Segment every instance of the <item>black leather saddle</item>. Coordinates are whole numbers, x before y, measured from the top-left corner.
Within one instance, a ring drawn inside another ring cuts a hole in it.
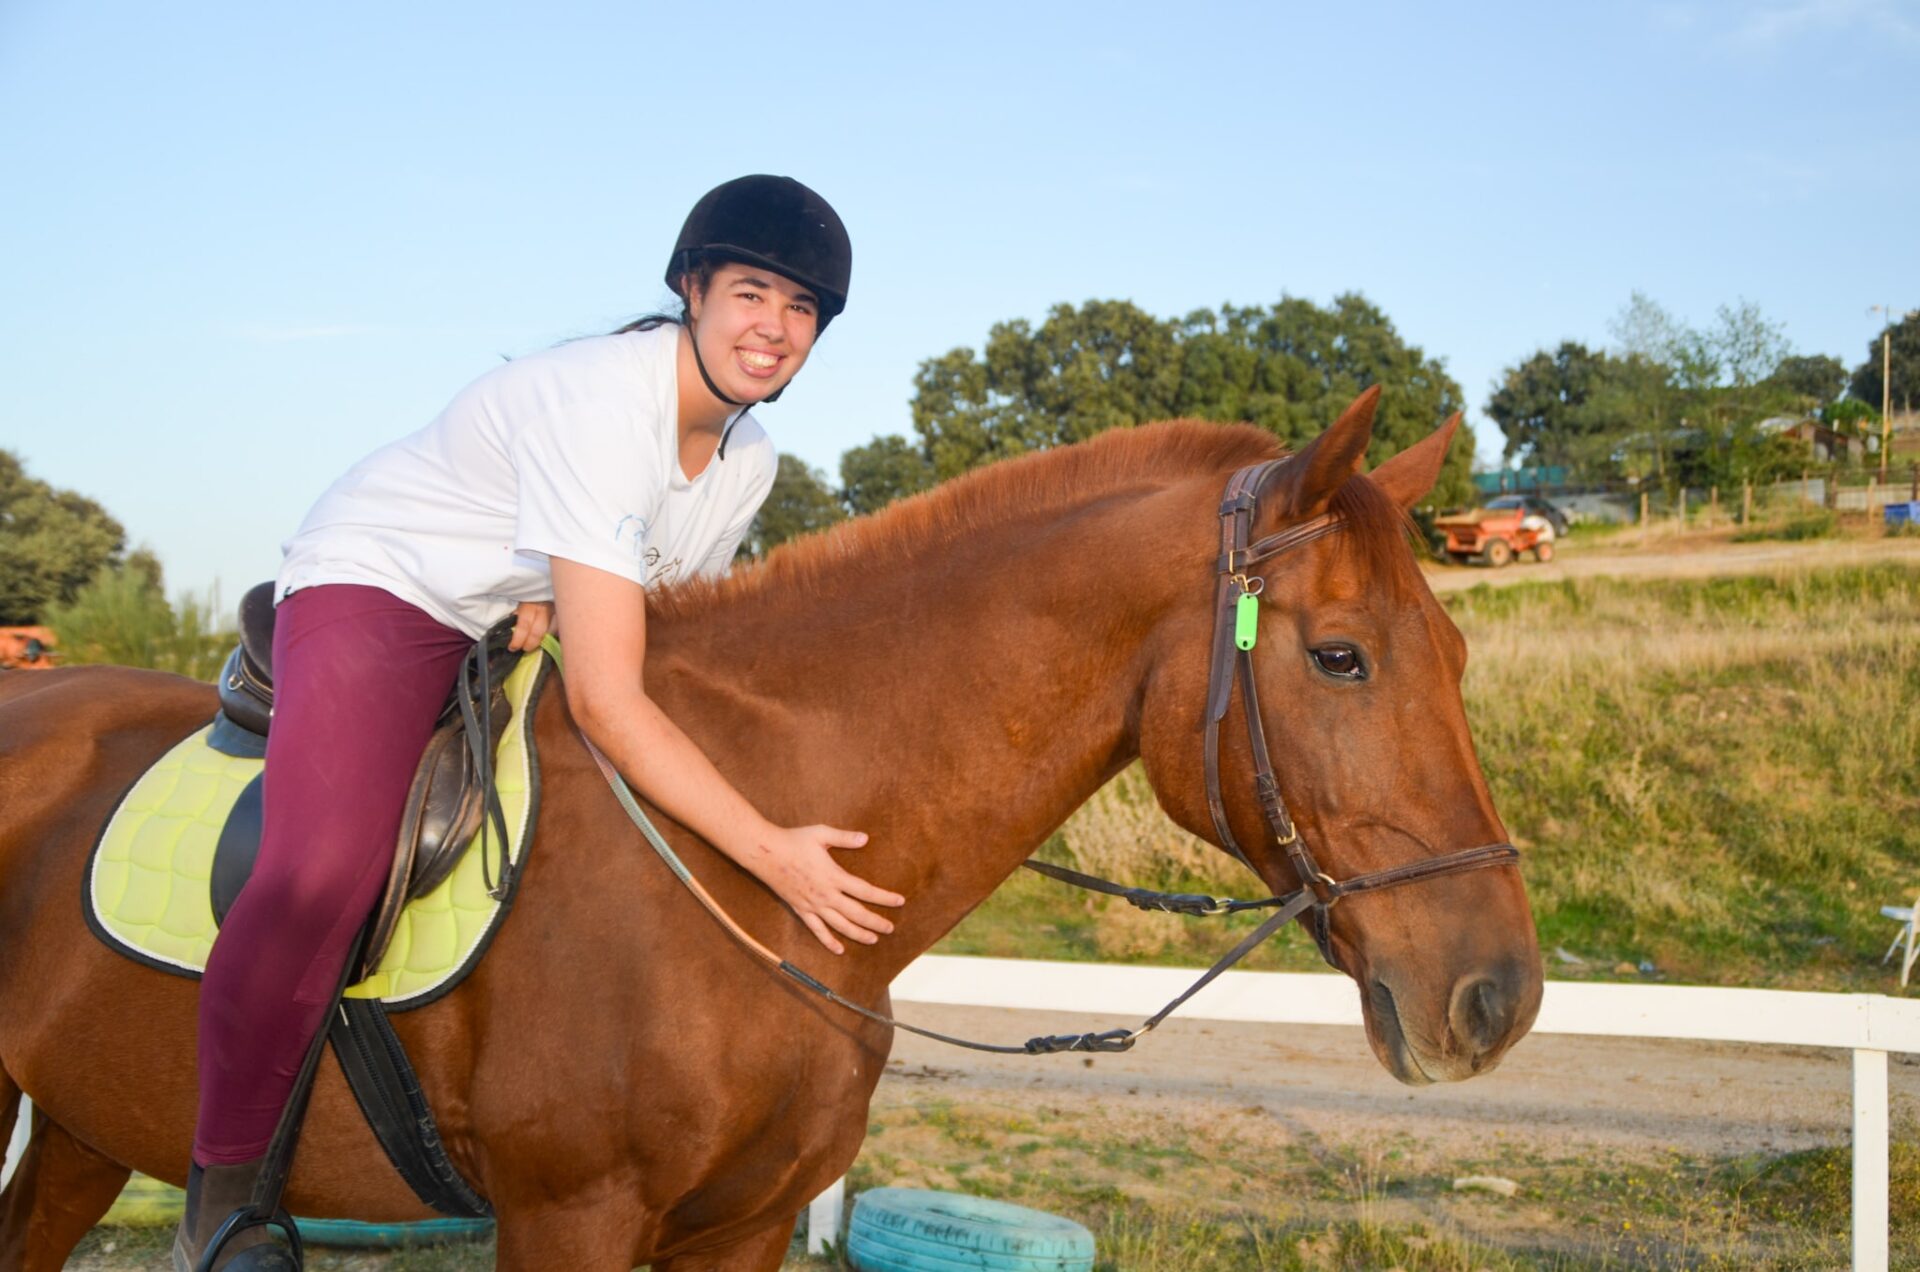
[[[491,629],[470,653],[418,765],[409,794],[389,876],[351,982],[356,983],[377,968],[406,903],[443,883],[484,823],[491,829],[489,853],[498,852],[499,872],[488,871],[489,887],[504,896],[510,867],[504,821],[491,780],[491,759],[510,717],[503,684],[521,655],[507,649],[514,623],[510,617]],[[218,686],[220,705],[207,744],[226,754],[263,758],[272,712],[273,584],[268,581],[246,592],[239,607],[240,640],[224,664]],[[260,840],[264,772],[241,793],[218,839],[210,884],[214,920],[221,923],[252,871]]]

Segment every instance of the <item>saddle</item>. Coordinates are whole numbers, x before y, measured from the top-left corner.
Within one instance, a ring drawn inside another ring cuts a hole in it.
[[[408,901],[434,891],[452,872],[467,845],[486,827],[481,851],[498,853],[499,870],[483,859],[487,889],[497,899],[505,894],[511,869],[504,816],[491,782],[491,760],[511,715],[503,685],[521,655],[508,649],[513,625],[510,617],[493,627],[469,655],[418,764],[409,793],[389,875],[349,983],[361,981],[378,968]],[[271,581],[248,590],[239,607],[240,640],[224,664],[218,685],[220,706],[206,744],[225,755],[263,758],[273,705],[272,647],[275,611]],[[242,791],[218,839],[209,887],[215,921],[222,921],[252,872],[260,842],[263,773]]]

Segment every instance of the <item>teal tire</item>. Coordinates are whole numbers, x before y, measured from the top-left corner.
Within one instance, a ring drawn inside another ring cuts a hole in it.
[[[459,1243],[484,1239],[493,1233],[493,1221],[489,1219],[446,1218],[385,1224],[336,1219],[320,1219],[296,1217],[295,1222],[305,1241],[316,1245],[363,1248],[395,1248]]]
[[[847,1257],[857,1272],[1091,1272],[1096,1252],[1090,1230],[1072,1220],[1016,1205],[960,1194],[901,1188],[877,1188],[859,1194],[855,1200],[847,1236]]]

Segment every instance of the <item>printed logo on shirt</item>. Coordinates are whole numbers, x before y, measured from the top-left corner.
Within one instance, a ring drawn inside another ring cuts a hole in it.
[[[629,514],[624,516],[615,524],[614,539],[617,544],[624,544],[637,561],[645,559],[649,551],[646,547],[647,524],[642,518]]]
[[[677,557],[670,561],[662,562],[662,555],[657,548],[648,548],[643,558],[647,573],[647,587],[670,585],[678,576],[683,559]]]

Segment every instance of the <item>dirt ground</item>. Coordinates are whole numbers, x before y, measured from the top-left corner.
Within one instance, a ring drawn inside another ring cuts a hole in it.
[[[1103,1194],[1186,1217],[1260,1214],[1305,1229],[1358,1220],[1454,1237],[1520,1259],[1485,1258],[1486,1266],[1689,1268],[1844,1266],[1847,1214],[1843,1173],[1808,1223],[1784,1228],[1728,1190],[1727,1171],[1796,1151],[1850,1143],[1851,1055],[1838,1050],[1551,1035],[1526,1038],[1495,1072],[1457,1085],[1404,1088],[1376,1063],[1359,1028],[1173,1020],[1127,1055],[1028,1057],[976,1056],[903,1036],[876,1097],[861,1183],[949,1188],[1020,1188],[1022,1166],[1069,1213],[1083,1213],[1082,1199]],[[904,1004],[914,1022],[967,1036],[995,1038],[1113,1026],[1117,1021]],[[1908,1134],[1920,1109],[1920,1056],[1894,1056],[1889,1070],[1896,1135]],[[1493,1176],[1516,1187],[1510,1198],[1459,1189],[1458,1179]],[[1065,1150],[1019,1157],[1030,1138]]]
[[[1588,547],[1575,534],[1551,563],[1539,564],[1526,557],[1502,569],[1434,563],[1424,566],[1429,584],[1436,593],[1467,589],[1482,584],[1497,586],[1606,576],[1624,578],[1700,578],[1767,573],[1779,570],[1860,565],[1889,560],[1920,565],[1920,539],[1909,536],[1731,543],[1730,531],[1681,534],[1655,531],[1600,540]]]
[[[1652,1155],[1672,1150],[1708,1156],[1787,1151],[1846,1142],[1850,1133],[1851,1058],[1845,1050],[1553,1035],[1525,1038],[1495,1071],[1467,1082],[1415,1088],[1400,1085],[1376,1062],[1358,1027],[1276,1025],[1174,1018],[1126,1054],[1094,1056],[1014,1057],[971,1053],[901,1034],[874,1104],[881,1109],[935,1097],[1035,1111],[1084,1105],[1123,1122],[1189,1121],[1217,1126],[1225,1118],[1270,1128],[1273,1134],[1345,1142],[1412,1135],[1431,1157],[1483,1160],[1494,1142],[1506,1144],[1515,1156],[1557,1158],[1597,1150]],[[903,1004],[901,1014],[915,1023],[963,1036],[995,1038],[1109,1027],[1121,1022],[989,1009]],[[1896,1056],[1889,1071],[1896,1118],[1920,1113],[1920,1057]]]

